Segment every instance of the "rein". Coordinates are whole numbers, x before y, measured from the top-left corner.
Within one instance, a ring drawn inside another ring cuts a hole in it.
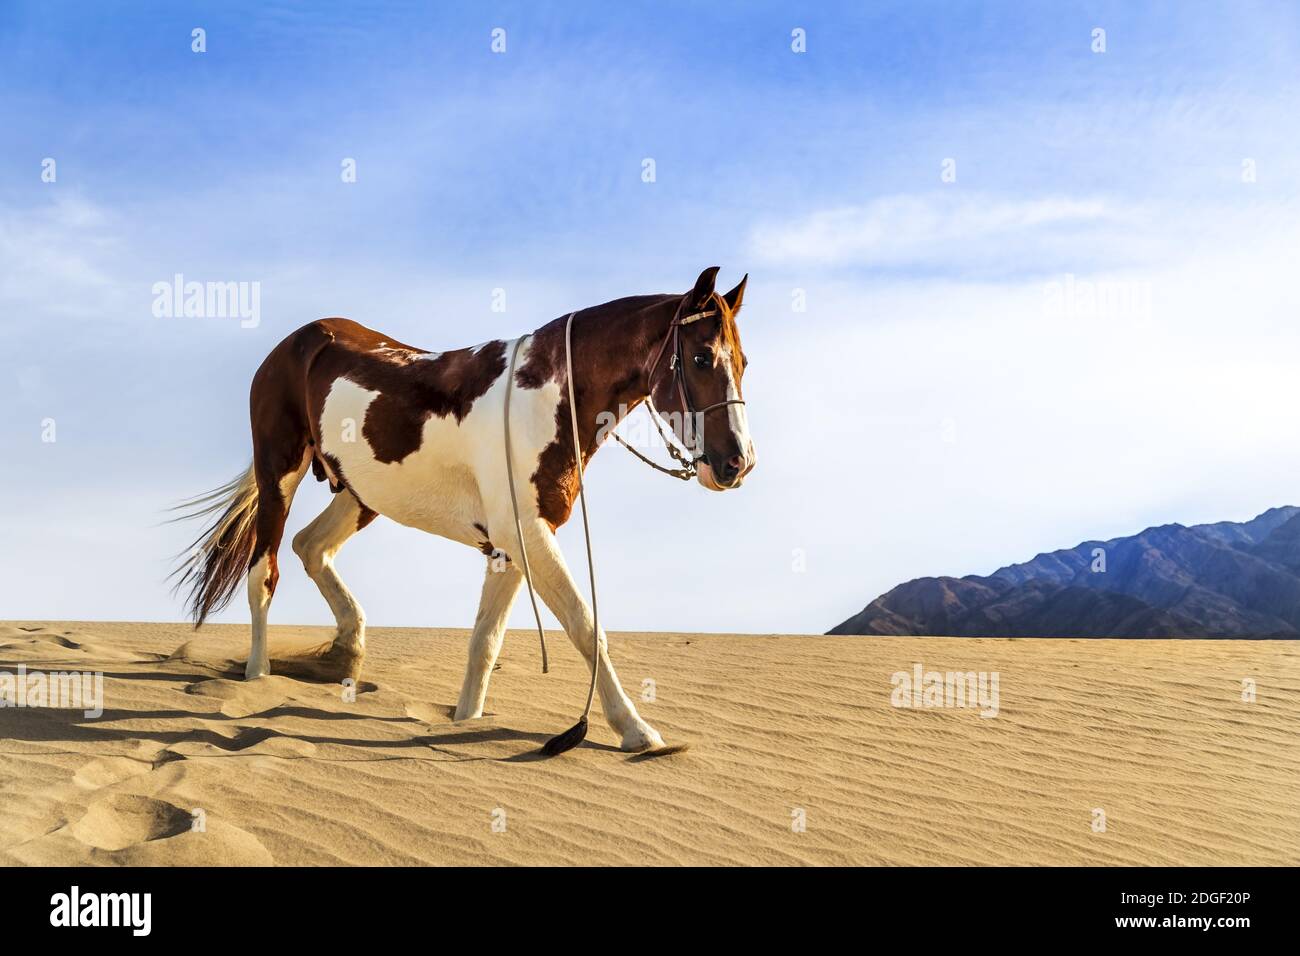
[[[599,629],[595,577],[583,476],[583,467],[577,415],[572,362],[571,330],[575,312],[567,317],[565,329],[565,342],[567,382],[581,510],[589,573],[593,619],[591,672],[589,686],[583,713],[578,722],[562,734],[548,740],[542,749],[543,754],[550,756],[558,755],[578,745],[586,736],[589,716],[593,703],[599,663]]]
[[[593,621],[590,682],[582,715],[573,727],[547,741],[540,751],[547,756],[554,756],[572,749],[585,739],[596,687],[600,651],[597,595],[584,483],[584,471],[576,405],[572,356],[571,331],[576,312],[571,312],[565,321],[565,354],[567,387],[578,484],[589,575]],[[684,317],[680,315],[685,304],[684,298],[647,372],[648,409],[670,454],[683,467],[671,469],[658,464],[639,452],[613,431],[613,436],[637,457],[657,470],[686,481],[696,475],[703,455],[688,459],[669,439],[653,400],[654,376],[665,353],[671,344],[672,352],[669,367],[686,415],[702,422],[702,416],[715,409],[745,402],[739,399],[730,399],[712,404],[697,412],[693,406],[684,377],[680,328],[714,314],[715,310],[701,311]],[[543,673],[548,672],[547,648],[528,560],[514,481],[509,421],[510,401],[518,352],[525,336],[515,341],[509,365],[504,401],[504,428],[507,477],[520,551],[520,557],[541,645]]]
[[[578,745],[586,736],[589,716],[593,702],[599,661],[599,625],[593,560],[583,477],[583,468],[572,367],[571,326],[576,312],[567,316],[565,330],[566,376],[579,491],[588,564],[593,618],[591,676],[583,714],[572,728],[548,740],[542,748],[542,753],[548,756],[558,755]],[[515,367],[519,350],[525,335],[516,340],[509,365],[504,404],[505,453],[512,506],[520,548],[520,556],[542,649],[544,674],[548,671],[546,645],[527,554],[514,481],[509,426],[509,412]]]
[[[535,596],[522,528],[513,473],[512,452],[510,437],[510,399],[513,388],[514,373],[519,349],[525,337],[521,335],[516,341],[512,353],[507,377],[504,404],[504,428],[507,477],[516,529],[520,546],[521,563],[527,581],[530,600],[534,614],[541,648],[543,674],[549,673],[549,667],[546,641]]]

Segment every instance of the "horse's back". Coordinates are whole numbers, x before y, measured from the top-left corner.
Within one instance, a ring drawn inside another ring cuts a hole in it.
[[[498,437],[499,415],[471,414],[505,373],[508,358],[503,340],[439,354],[419,349],[346,318],[328,318],[309,323],[287,336],[267,358],[254,381],[254,404],[260,398],[267,414],[281,408],[283,432],[289,422],[313,447],[329,477],[350,488],[369,508],[401,522],[478,545],[473,522],[481,520],[475,469],[479,450]]]
[[[393,338],[350,319],[338,317],[318,319],[302,327],[289,337],[301,336],[309,344],[323,336],[329,339],[333,346],[341,350],[361,354],[372,352],[378,349],[389,348],[415,354],[428,354],[426,350],[407,345]]]
[[[259,421],[280,415],[318,439],[319,414],[326,394],[337,379],[350,376],[372,379],[396,358],[404,362],[428,356],[428,352],[410,346],[349,319],[334,316],[307,323],[285,337],[267,356],[254,376],[250,396],[255,432]],[[397,383],[389,383],[394,388],[401,388]]]

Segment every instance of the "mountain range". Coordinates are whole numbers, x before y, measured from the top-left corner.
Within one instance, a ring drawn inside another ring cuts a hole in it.
[[[987,576],[925,577],[900,584],[827,633],[840,634],[1036,637],[1227,638],[1300,638],[1300,507],[1272,508],[1252,520],[1186,526],[1175,524],[1153,527],[1132,536],[1084,543],[1002,568]]]

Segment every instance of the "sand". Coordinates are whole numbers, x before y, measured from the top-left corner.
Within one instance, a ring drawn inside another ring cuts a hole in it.
[[[48,707],[0,709],[0,863],[14,864],[1297,864],[1300,860],[1300,649],[1294,642],[944,639],[660,634],[613,634],[614,663],[645,717],[685,752],[650,758],[625,755],[598,713],[586,746],[556,759],[538,760],[535,748],[574,720],[585,691],[585,670],[569,642],[554,634],[551,675],[540,675],[535,637],[511,631],[481,720],[452,723],[468,636],[461,630],[371,628],[365,672],[353,703],[335,685],[278,675],[250,683],[237,679],[247,647],[246,627],[212,625],[197,634],[182,624],[12,622],[0,625],[0,669],[103,671],[104,715]],[[900,708],[891,704],[891,676],[920,662],[929,670],[998,672],[999,714],[985,719],[973,708]],[[332,633],[325,628],[272,627],[272,657],[299,662]],[[1255,681],[1256,700],[1243,701],[1243,678]]]

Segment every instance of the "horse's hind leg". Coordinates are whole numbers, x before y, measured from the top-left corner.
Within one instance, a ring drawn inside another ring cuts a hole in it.
[[[267,615],[279,576],[277,556],[289,507],[299,483],[311,462],[305,448],[297,453],[297,458],[270,453],[254,445],[254,468],[258,489],[255,538],[247,580],[247,588],[251,619],[252,641],[244,678],[252,679],[269,674],[270,670],[267,642]]]
[[[332,560],[345,541],[375,518],[376,513],[361,504],[349,489],[333,495],[330,503],[322,513],[294,537],[292,547],[329,606],[337,622],[337,631],[329,656],[338,661],[344,671],[355,680],[358,676],[365,651],[365,618],[363,610],[339,576]]]

